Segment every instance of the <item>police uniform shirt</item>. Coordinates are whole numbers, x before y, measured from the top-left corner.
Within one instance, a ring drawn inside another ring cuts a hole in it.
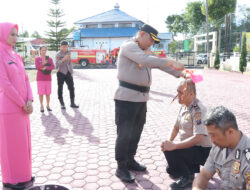
[[[211,147],[211,142],[208,135],[206,128],[203,123],[202,121],[206,113],[206,108],[199,100],[195,98],[191,104],[187,107],[183,105],[180,110],[176,123],[179,127],[179,133],[181,142],[182,141],[197,134],[201,134],[205,135],[202,142],[196,146],[209,147]]]
[[[242,135],[241,139],[236,147],[228,153],[228,148],[220,148],[214,145],[211,150],[208,158],[204,166],[205,169],[212,173],[216,173],[220,176],[222,183],[221,188],[225,190],[250,190],[250,141],[248,137],[244,135]]]
[[[120,49],[117,62],[118,74],[117,78],[122,81],[133,84],[146,87],[150,87],[152,82],[152,78],[151,71],[152,68],[157,68],[163,71],[176,77],[180,77],[181,71],[176,70],[171,67],[168,67],[166,64],[168,60],[167,58],[159,58],[153,55],[149,54],[145,51],[141,49],[137,43],[135,37],[123,43]],[[127,101],[132,102],[145,102],[149,100],[149,93],[144,93],[136,91],[135,90],[119,86],[115,93],[115,100]]]
[[[66,75],[68,71],[69,72],[72,74],[73,73],[72,64],[70,59],[68,59],[63,62],[62,63],[62,59],[67,55],[70,55],[70,51],[66,51],[65,54],[63,51],[59,51],[56,56],[56,67],[58,68],[58,72],[60,72]]]

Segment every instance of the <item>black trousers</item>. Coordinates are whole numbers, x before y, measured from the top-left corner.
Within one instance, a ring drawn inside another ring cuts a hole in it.
[[[58,90],[58,98],[60,102],[60,103],[64,103],[63,98],[63,86],[65,81],[67,85],[69,90],[70,94],[71,103],[74,103],[75,94],[74,91],[74,83],[73,78],[70,73],[71,72],[67,72],[67,74],[66,75],[60,72],[57,72],[57,76]]]
[[[187,177],[191,174],[198,173],[200,172],[200,165],[204,165],[207,158],[209,154],[211,148],[209,147],[208,147],[195,146],[190,148],[184,149],[179,149],[172,151],[166,151],[164,152],[166,159],[168,163],[167,172],[168,173],[174,176],[183,176]]]
[[[146,115],[147,109],[146,102],[132,102],[115,100],[115,122],[117,126],[117,136],[115,148],[115,158],[117,161],[119,166],[121,167],[126,166],[128,161],[134,159],[140,139],[144,124],[145,124],[146,119]]]

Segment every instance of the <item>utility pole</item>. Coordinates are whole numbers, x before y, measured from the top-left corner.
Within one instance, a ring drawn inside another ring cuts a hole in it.
[[[207,37],[206,35],[207,41],[207,58],[208,68],[210,68],[210,63],[209,48],[209,30],[208,15],[208,4],[207,0],[205,0],[205,4],[206,14],[206,27]]]

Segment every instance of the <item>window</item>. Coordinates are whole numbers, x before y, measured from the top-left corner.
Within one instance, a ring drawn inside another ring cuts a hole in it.
[[[87,27],[85,28],[98,28],[98,25],[96,24],[90,24],[85,26]]]
[[[114,28],[116,26],[113,24],[102,24],[102,28]]]
[[[132,27],[132,23],[120,23],[119,22],[118,27],[122,28],[123,27]]]
[[[164,49],[164,45],[161,43],[159,44],[154,44],[153,47],[154,50],[160,50]]]

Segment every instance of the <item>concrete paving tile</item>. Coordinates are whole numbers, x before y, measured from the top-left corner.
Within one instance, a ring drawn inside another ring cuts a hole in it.
[[[84,190],[89,190],[98,189],[99,187],[99,186],[96,182],[94,183],[88,183],[84,186]]]
[[[66,176],[65,178],[64,176],[60,178],[59,181],[60,183],[65,184],[70,184],[73,180],[73,178],[71,177]]]
[[[63,184],[73,190],[96,190],[100,189],[107,190],[138,190],[170,190],[169,185],[173,182],[166,172],[167,163],[163,154],[160,149],[161,142],[167,139],[170,131],[175,122],[180,106],[177,101],[171,104],[170,103],[172,99],[176,94],[176,89],[180,80],[157,70],[153,70],[153,82],[151,87],[150,96],[147,106],[147,119],[138,148],[136,159],[139,162],[146,165],[148,169],[147,173],[132,172],[136,179],[136,183],[130,184],[121,182],[115,175],[117,165],[114,158],[115,154],[114,152],[116,136],[116,126],[114,120],[114,102],[113,97],[118,84],[116,76],[118,70],[110,69],[95,69],[89,70],[76,70],[74,76],[74,80],[76,92],[76,102],[80,105],[80,109],[70,109],[69,94],[66,86],[64,94],[66,110],[61,111],[55,88],[57,87],[56,78],[54,74],[52,78],[53,91],[51,97],[51,104],[53,111],[49,113],[40,114],[38,97],[36,94],[36,82],[31,84],[34,96],[34,112],[30,118],[31,122],[32,152],[32,169],[33,173],[36,177],[36,184],[46,184],[50,183],[59,184]],[[212,70],[204,70],[204,81],[197,84],[197,93],[198,97],[206,106],[223,105],[232,110],[236,115],[239,128],[249,137],[250,135],[250,115],[249,117],[250,104],[249,100],[250,88],[245,88],[250,82],[250,76],[237,73],[223,72]],[[209,183],[207,190],[215,190],[220,188],[220,181],[216,175]]]
[[[64,176],[71,176],[76,172],[73,170],[65,170],[61,172],[61,175]]]

